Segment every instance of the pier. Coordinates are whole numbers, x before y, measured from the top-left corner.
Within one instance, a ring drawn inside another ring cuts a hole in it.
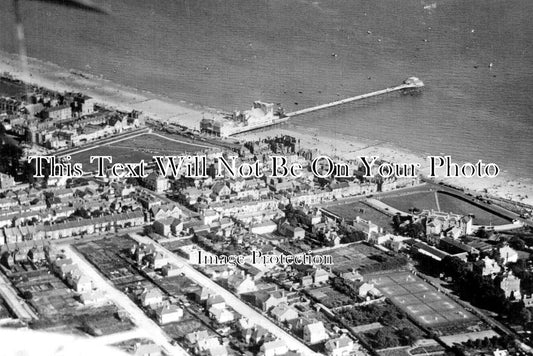
[[[404,92],[414,90],[418,90],[424,86],[423,82],[419,79],[415,77],[410,77],[404,81],[401,85],[384,89],[369,93],[356,96],[320,105],[284,114],[286,118],[288,118],[324,109],[345,104],[365,99],[382,95],[395,92]]]

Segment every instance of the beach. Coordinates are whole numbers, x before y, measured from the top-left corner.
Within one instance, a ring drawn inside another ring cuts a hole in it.
[[[199,129],[199,123],[204,115],[208,117],[215,116],[220,114],[217,110],[176,100],[153,94],[147,91],[140,91],[134,88],[129,88],[94,75],[66,69],[51,63],[32,58],[28,59],[28,72],[21,70],[19,56],[0,51],[0,72],[8,72],[16,78],[30,84],[57,91],[81,92],[94,98],[100,103],[107,107],[126,111],[137,110],[154,119],[171,122],[178,122],[182,125],[194,129]]]
[[[297,132],[283,128],[272,128],[272,129],[241,134],[235,137],[245,140],[257,140],[270,136],[290,135],[300,141],[300,148],[315,148],[322,154],[342,160],[351,160],[359,156],[376,157],[389,162],[402,163],[420,163],[419,173],[426,177],[429,173],[430,165],[427,158],[404,149],[400,149],[389,144],[378,141],[360,139],[356,142],[350,137],[337,135],[330,137],[314,133],[305,133]],[[436,181],[467,190],[477,194],[486,194],[516,201],[526,204],[533,205],[533,186],[524,179],[514,179],[504,173],[492,178],[443,178],[444,173],[441,168],[436,171],[438,177]]]
[[[21,71],[17,56],[0,51],[0,72],[8,72],[16,78],[31,84],[57,91],[66,91],[81,92],[94,98],[105,106],[122,110],[139,110],[149,117],[160,121],[176,123],[197,130],[202,117],[221,115],[222,111],[212,108],[192,104],[117,84],[100,77],[69,70],[53,64],[29,58],[28,74]],[[269,136],[290,135],[300,140],[300,148],[316,148],[322,154],[347,160],[360,156],[375,156],[388,162],[405,163],[420,163],[420,174],[427,175],[429,171],[429,165],[426,157],[408,150],[399,148],[386,142],[336,134],[325,134],[316,129],[293,130],[290,123],[281,126],[238,135],[237,138],[243,140],[256,140]],[[511,177],[504,172],[493,178],[438,178],[439,181],[477,193],[491,195],[533,205],[533,184],[527,179]],[[438,175],[442,176],[442,172],[437,171]]]

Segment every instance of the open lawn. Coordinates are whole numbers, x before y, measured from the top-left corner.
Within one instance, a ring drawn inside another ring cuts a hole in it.
[[[365,220],[369,220],[379,226],[383,228],[385,231],[392,232],[392,227],[391,225],[392,221],[390,217],[369,206],[364,204],[361,202],[353,202],[355,203],[343,204],[334,206],[330,206],[324,210],[329,211],[338,216],[345,219],[346,221],[350,221],[355,220],[357,216]]]
[[[510,223],[509,221],[494,214],[467,201],[462,200],[450,195],[433,191],[426,191],[424,192],[416,192],[380,198],[382,202],[406,213],[411,209],[416,208],[420,210],[439,210],[445,212],[449,212],[461,215],[474,215],[474,225],[498,225]]]
[[[171,139],[165,139],[164,137],[151,134],[145,134],[133,138],[106,145],[101,146],[85,151],[73,154],[72,157],[72,162],[82,162],[84,171],[88,172],[96,170],[96,162],[90,163],[90,156],[112,156],[114,163],[137,163],[144,159],[146,163],[152,163],[152,156],[165,155],[171,156],[176,155],[194,154],[206,148],[185,142],[177,142]]]
[[[362,243],[356,243],[351,245],[324,251],[323,254],[331,255],[334,264],[333,269],[338,273],[348,272],[353,269],[359,270],[363,274],[383,270],[401,268],[407,262],[402,260],[397,256],[390,256],[373,246]]]

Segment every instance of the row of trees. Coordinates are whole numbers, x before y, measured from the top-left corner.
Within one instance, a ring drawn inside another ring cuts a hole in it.
[[[369,333],[365,335],[372,346],[377,349],[409,345],[414,344],[422,334],[408,319],[405,313],[404,313],[393,305],[388,303],[383,304],[372,304],[346,310],[339,312],[337,317],[342,321],[350,325],[361,325],[378,322],[383,326],[374,333]]]
[[[493,279],[489,276],[482,276],[469,268],[467,263],[456,257],[446,256],[440,263],[441,270],[448,276],[452,276],[454,283],[454,287],[461,298],[469,301],[474,305],[481,308],[490,310],[494,312],[507,317],[511,323],[524,324],[531,321],[531,314],[522,301],[512,301],[505,297],[504,291],[500,287],[501,278],[497,278]]]

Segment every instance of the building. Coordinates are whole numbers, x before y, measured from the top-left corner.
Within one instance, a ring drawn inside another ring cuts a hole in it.
[[[360,297],[366,299],[376,299],[382,297],[382,293],[371,283],[363,283],[359,288],[359,292],[358,292]]]
[[[161,356],[162,354],[161,347],[157,345],[152,343],[148,344],[143,344],[137,343],[134,348],[133,351],[133,355],[136,356]]]
[[[15,181],[13,177],[9,175],[2,173],[0,173],[0,190],[8,189],[14,186],[15,185]]]
[[[209,308],[214,307],[221,308],[225,308],[226,304],[224,298],[221,296],[217,294],[211,294],[213,295],[209,295],[209,296],[205,302],[206,307]]]
[[[180,270],[181,270],[178,266],[169,263],[167,264],[161,268],[161,272],[163,276],[167,277],[171,277],[179,275],[181,273]]]
[[[267,292],[262,291],[256,294],[255,299],[255,303],[260,309],[264,311],[268,311],[273,308],[282,303],[287,303],[287,297],[284,291],[277,290],[279,291]]]
[[[302,240],[305,236],[305,232],[304,228],[291,226],[288,222],[283,222],[278,228],[279,233],[284,236],[288,237],[294,240]]]
[[[512,295],[516,300],[521,299],[520,286],[520,279],[512,274],[511,270],[510,272],[508,272],[506,276],[504,276],[500,284],[500,288],[504,291],[505,295],[506,298],[510,298]]]
[[[355,220],[352,222],[352,226],[355,230],[360,231],[362,231],[367,237],[367,239],[369,239],[375,234],[380,234],[381,230],[377,225],[373,223],[369,220],[368,221],[363,219],[358,216],[357,216]]]
[[[315,285],[319,285],[327,283],[329,281],[330,275],[327,271],[321,268],[316,268],[313,274],[313,282]]]
[[[90,291],[80,294],[80,300],[84,305],[95,304],[100,303],[107,300],[107,299],[102,292],[98,291]]]
[[[303,329],[303,337],[304,341],[308,343],[313,344],[319,343],[330,338],[329,337],[324,326],[322,322],[316,322],[305,325]]]
[[[169,189],[170,186],[169,181],[166,177],[162,176],[156,172],[153,172],[147,176],[144,180],[144,185],[149,189],[156,192],[157,193],[162,193]]]
[[[260,349],[260,353],[259,354],[263,356],[278,356],[287,354],[289,350],[287,346],[283,341],[278,339],[278,340],[263,343],[263,344]]]
[[[274,318],[276,321],[281,322],[290,321],[298,318],[299,314],[296,310],[285,303],[280,303],[272,309],[270,313]]]
[[[500,258],[503,260],[503,264],[512,263],[517,262],[518,258],[518,253],[513,249],[507,245],[505,245],[498,250]]]
[[[479,273],[483,276],[490,276],[493,278],[498,274],[501,272],[501,268],[496,261],[486,256],[485,258],[481,260],[476,262],[474,265],[474,270],[478,273]]]
[[[257,291],[257,287],[251,277],[238,274],[236,274],[229,277],[227,281],[229,287],[238,294],[250,293]]]
[[[215,320],[220,324],[226,323],[234,320],[234,314],[224,307],[220,307],[214,306],[208,310],[209,316]]]
[[[58,105],[60,106],[56,106],[48,108],[47,108],[42,111],[43,119],[48,120],[58,121],[62,121],[70,119],[72,116],[72,110],[70,106],[71,105]]]
[[[148,289],[144,291],[141,295],[140,299],[141,303],[144,307],[157,305],[163,302],[163,296],[161,292],[157,289],[155,288],[151,288],[153,289]]]
[[[88,292],[92,290],[92,281],[87,276],[83,275],[78,275],[80,276],[76,276],[73,280],[73,287],[75,291],[79,293],[83,293]]]
[[[175,305],[166,305],[156,311],[156,316],[159,324],[162,325],[170,323],[179,321],[183,317],[184,313],[183,309]]]
[[[353,340],[348,337],[344,335],[337,338],[329,340],[325,343],[326,354],[329,356],[347,356],[351,355],[354,350],[354,344]]]

